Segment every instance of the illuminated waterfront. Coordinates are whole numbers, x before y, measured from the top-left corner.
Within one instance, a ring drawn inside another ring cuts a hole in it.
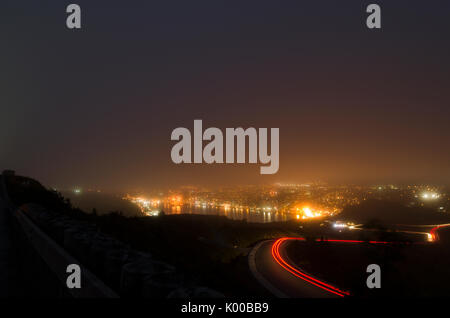
[[[213,215],[225,216],[226,217],[235,220],[246,220],[249,222],[257,222],[261,223],[285,221],[296,218],[295,215],[288,213],[272,211],[266,211],[234,208],[216,207],[205,207],[187,204],[182,206],[174,206],[168,205],[161,207],[165,214],[190,214]]]
[[[323,184],[276,184],[264,186],[243,186],[230,189],[219,189],[214,190],[191,187],[170,190],[163,195],[162,191],[159,196],[131,195],[127,194],[123,199],[127,200],[137,205],[140,209],[142,214],[148,216],[156,216],[163,212],[167,214],[188,214],[219,215],[235,220],[246,220],[250,222],[279,222],[294,219],[301,220],[322,219],[338,214],[347,206],[353,206],[369,199],[396,201],[408,206],[427,206],[442,213],[448,210],[448,198],[446,192],[430,186],[405,186],[401,187],[392,185],[362,186],[345,185],[341,186],[331,186]]]

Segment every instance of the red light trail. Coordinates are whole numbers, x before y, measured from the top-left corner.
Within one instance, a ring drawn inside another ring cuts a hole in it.
[[[328,291],[342,297],[346,295],[350,295],[350,293],[346,291],[343,291],[333,286],[304,273],[296,268],[287,263],[282,257],[279,251],[279,249],[282,243],[288,240],[306,240],[303,238],[288,238],[287,237],[276,240],[272,247],[272,255],[279,265],[295,276],[300,278],[318,287]]]
[[[430,233],[432,237],[432,241],[436,241],[437,237],[438,237],[436,232],[437,230],[437,228],[438,230],[440,226],[435,226],[437,227],[432,228],[430,232]]]
[[[301,237],[285,237],[276,240],[272,246],[272,255],[276,262],[286,270],[295,276],[304,280],[318,287],[341,297],[349,296],[350,292],[342,290],[330,284],[313,277],[296,268],[291,265],[281,256],[280,251],[280,246],[285,242],[291,240],[296,240],[305,241],[305,239]],[[388,244],[393,242],[379,241],[372,241],[350,240],[324,239],[316,239],[316,241],[327,242],[352,243],[358,243],[381,244]]]
[[[450,226],[450,224],[441,224],[443,225],[438,225],[434,227],[430,230],[430,233],[432,237],[432,241],[437,241],[439,238],[439,236],[437,232],[440,228],[446,227]]]
[[[305,241],[305,238],[301,237],[284,237],[276,240],[272,246],[272,256],[277,263],[286,270],[293,275],[309,283],[329,292],[341,297],[350,296],[350,292],[342,290],[330,284],[318,279],[311,276],[307,274],[301,270],[289,264],[281,255],[280,250],[280,246],[285,242],[291,240]],[[348,240],[329,239],[317,239],[314,241],[321,242],[352,243],[356,243],[360,244],[364,243],[373,244],[397,244],[400,242],[376,241]],[[442,224],[434,227],[430,230],[430,234],[432,238],[432,241],[437,241],[439,237],[437,231],[443,227],[450,226],[450,224]],[[403,242],[402,243],[408,244],[411,242]]]

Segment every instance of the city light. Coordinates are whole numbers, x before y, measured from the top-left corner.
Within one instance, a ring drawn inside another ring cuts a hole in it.
[[[338,222],[335,222],[333,225],[334,228],[338,228],[342,229],[343,228],[347,228],[348,226],[347,224]]]
[[[138,205],[144,215],[158,208],[161,210],[163,205],[168,213],[182,211],[179,213],[201,213],[197,209],[201,209],[203,213],[219,213],[217,209],[224,211],[231,218],[258,218],[258,215],[265,216],[270,216],[270,221],[295,219],[301,221],[307,221],[339,215],[345,207],[356,206],[367,200],[373,199],[380,200],[389,199],[393,194],[389,192],[393,189],[400,192],[399,194],[405,205],[412,205],[416,203],[409,199],[413,197],[422,202],[422,204],[436,202],[441,203],[436,207],[436,211],[445,212],[449,210],[447,201],[441,199],[446,195],[433,186],[417,185],[410,185],[406,187],[371,185],[366,187],[358,186],[330,186],[323,184],[311,184],[307,186],[299,184],[256,186],[241,186],[237,188],[221,188],[217,189],[197,188],[193,187],[188,190],[182,188],[169,190],[167,194],[160,192],[156,198],[147,197],[143,195],[125,196],[124,199]],[[355,229],[354,224],[347,224],[347,229]],[[377,191],[380,186],[384,191]],[[81,189],[77,189],[77,193],[81,193]],[[269,220],[263,218],[263,223]],[[180,207],[175,210],[171,207]]]
[[[129,201],[137,205],[143,214],[149,216],[157,216],[160,214],[160,210],[158,208],[162,202],[160,199],[148,199],[144,197],[139,196],[137,197],[133,197],[128,194],[121,199]]]
[[[157,216],[161,213],[159,212],[161,211],[155,210],[151,211],[145,213],[149,216]]]
[[[422,193],[421,197],[423,198],[421,199],[428,200],[434,200],[439,198],[441,196],[437,193],[429,192],[425,192],[423,193]]]
[[[297,219],[299,219],[301,214],[301,218],[304,219],[318,218],[323,216],[326,214],[330,214],[329,212],[321,210],[314,209],[309,207],[310,206],[305,206],[301,207],[297,207],[295,210],[297,214]]]
[[[170,199],[170,203],[173,204],[178,205],[182,204],[182,197],[178,195],[174,195],[169,198]]]
[[[304,214],[304,216],[309,218],[310,217],[314,217],[314,215],[309,207],[303,207],[302,210]]]

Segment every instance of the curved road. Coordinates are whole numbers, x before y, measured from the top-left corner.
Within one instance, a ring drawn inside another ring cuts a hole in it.
[[[309,273],[296,266],[289,258],[286,252],[286,247],[289,242],[293,240],[305,240],[301,237],[291,238],[286,237],[275,240],[269,240],[261,242],[254,247],[248,257],[250,270],[256,279],[273,294],[278,297],[307,298],[339,298],[349,296],[349,292],[341,289],[328,282],[321,280]],[[326,240],[330,242],[343,243],[389,244],[395,242],[373,241],[366,242],[355,240]],[[450,224],[441,224],[432,228],[429,234],[434,242],[439,239],[437,232],[442,227],[450,226]]]
[[[257,280],[278,297],[309,298],[340,298],[340,296],[318,287],[307,281],[294,275],[279,264],[272,254],[272,248],[276,240],[269,240],[258,244],[249,256],[249,262],[250,268]],[[285,258],[285,247],[287,242],[285,242],[279,246],[279,251],[282,257]],[[304,272],[307,276],[313,276]],[[301,270],[295,267],[294,268],[299,271]]]

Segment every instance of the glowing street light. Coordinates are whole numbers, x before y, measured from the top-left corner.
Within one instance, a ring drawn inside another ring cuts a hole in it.
[[[427,200],[434,200],[439,198],[441,196],[437,193],[434,193],[426,192],[421,195],[422,199]]]

